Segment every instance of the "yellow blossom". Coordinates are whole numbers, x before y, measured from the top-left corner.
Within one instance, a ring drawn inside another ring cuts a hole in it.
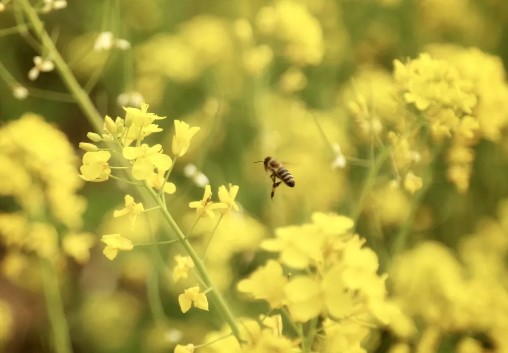
[[[294,1],[283,0],[275,2],[273,6],[268,6],[261,8],[257,15],[256,21],[258,29],[264,34],[274,36],[282,42],[282,54],[286,57],[293,63],[299,66],[312,65],[316,65],[320,63],[323,57],[325,46],[323,38],[323,33],[320,22],[310,12],[303,3],[294,2]]]
[[[179,295],[178,299],[180,307],[183,313],[185,313],[193,306],[200,309],[208,311],[208,301],[205,293],[200,293],[200,289],[198,285],[187,289],[183,293]]]
[[[264,327],[268,328],[272,330],[273,335],[277,336],[281,336],[282,335],[283,325],[282,317],[279,313],[278,315],[266,316],[262,315],[260,318],[260,321]]]
[[[302,90],[306,87],[307,83],[307,79],[304,73],[298,68],[292,67],[285,72],[281,77],[279,81],[279,86],[282,91],[286,93],[292,93],[297,92]]]
[[[119,210],[115,210],[113,215],[114,217],[118,217],[126,215],[130,215],[129,216],[131,220],[131,225],[133,229],[135,222],[135,221],[138,215],[144,212],[144,208],[142,203],[136,203],[134,202],[134,198],[130,195],[126,195],[125,198],[125,206],[123,209]]]
[[[184,155],[187,151],[189,147],[192,137],[201,129],[198,127],[191,127],[186,123],[182,121],[176,120],[174,121],[175,131],[174,136],[172,142],[172,153],[176,156],[180,157]]]
[[[189,208],[195,208],[197,216],[205,218],[211,217],[211,218],[215,217],[214,210],[223,209],[229,207],[223,203],[212,203],[211,198],[212,194],[210,185],[206,185],[203,197],[201,201],[194,201],[189,203]]]
[[[80,177],[86,181],[95,182],[100,182],[108,180],[111,170],[109,166],[108,161],[111,157],[111,153],[107,151],[98,151],[96,152],[86,152],[83,157],[83,164],[80,168],[81,173]]]
[[[285,299],[284,288],[287,283],[287,278],[284,274],[281,265],[273,260],[269,260],[265,265],[259,268],[248,277],[250,278],[241,280],[238,284],[237,287],[240,292],[247,293],[253,296],[254,299],[262,299],[267,301],[271,308],[279,308],[285,304]]]
[[[129,107],[123,107],[126,113],[125,120],[125,125],[128,129],[127,138],[127,144],[130,144],[131,141],[136,140],[141,141],[147,136],[153,133],[163,131],[155,124],[152,123],[156,120],[166,119],[165,117],[161,117],[153,113],[148,113],[148,104],[142,103],[140,109]]]
[[[162,146],[159,144],[152,146],[143,143],[140,147],[134,147],[128,146],[123,148],[123,156],[129,160],[133,160],[132,173],[133,177],[138,180],[145,180],[150,177],[155,169],[159,171],[166,171],[172,166],[172,161],[170,157],[162,153]]]
[[[229,189],[228,191],[224,185],[220,186],[218,190],[218,195],[221,203],[222,203],[228,206],[228,208],[223,210],[220,211],[224,213],[225,213],[229,211],[230,209],[234,209],[235,211],[239,211],[239,208],[235,201],[235,199],[239,189],[239,185],[235,185],[229,184]]]
[[[403,185],[405,190],[407,190],[409,193],[414,194],[414,193],[422,188],[423,184],[422,178],[416,175],[411,171],[409,171],[405,176]]]
[[[166,180],[164,176],[165,172],[157,170],[157,172],[152,172],[152,173],[146,180],[146,182],[148,186],[157,190],[161,190],[162,187],[165,194],[172,194],[176,192],[176,186],[174,183],[167,181]]]
[[[193,353],[195,348],[193,344],[188,344],[184,346],[179,344],[175,346],[174,353]]]
[[[172,277],[174,282],[176,282],[180,280],[180,279],[184,279],[188,277],[188,273],[190,269],[194,268],[194,264],[192,260],[189,256],[185,256],[177,255],[174,257],[176,264],[173,270]]]
[[[306,224],[301,226],[289,226],[276,229],[276,238],[266,240],[260,245],[264,249],[273,252],[279,252],[279,258],[282,263],[292,268],[299,269],[303,269],[314,263],[318,263],[322,261],[322,250],[324,239],[324,234],[318,231],[318,227],[311,224]]]
[[[101,241],[106,244],[106,246],[103,251],[103,253],[109,260],[113,260],[117,255],[119,251],[128,251],[132,250],[134,246],[130,240],[123,237],[119,234],[110,234],[108,235],[102,235]]]
[[[297,276],[290,281],[285,287],[285,294],[287,298],[287,305],[292,318],[298,322],[305,322],[317,316],[322,312],[324,305],[321,288],[319,282],[307,276]]]
[[[146,126],[152,123],[156,120],[166,119],[164,117],[160,117],[153,113],[148,113],[148,109],[149,105],[145,103],[141,103],[141,109],[130,107],[122,107],[126,113],[125,118],[125,123],[128,128],[132,125],[137,125]]]
[[[64,236],[62,242],[62,246],[65,253],[73,258],[77,262],[80,264],[84,264],[87,263],[90,257],[90,250],[96,242],[94,234],[89,233],[71,233]]]
[[[87,152],[94,152],[98,151],[98,147],[95,145],[90,143],[80,142],[79,144],[79,148]]]
[[[328,235],[335,235],[339,236],[347,234],[351,231],[354,226],[354,221],[350,218],[342,215],[338,215],[333,213],[326,213],[316,212],[312,214],[312,222],[318,226],[321,232],[323,232]]]
[[[253,76],[257,76],[261,74],[268,66],[272,62],[274,54],[270,46],[266,45],[261,45],[246,49],[242,56],[242,60],[245,71],[249,74]]]
[[[35,222],[37,223],[32,224],[27,237],[27,243],[25,246],[26,248],[34,251],[40,256],[54,261],[58,252],[58,234],[56,230],[52,225],[40,222]]]

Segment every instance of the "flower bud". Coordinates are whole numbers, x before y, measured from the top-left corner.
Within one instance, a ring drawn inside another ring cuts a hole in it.
[[[79,148],[87,152],[95,152],[99,150],[97,146],[93,144],[89,143],[81,142],[79,144]]]
[[[88,138],[92,141],[96,143],[102,141],[102,137],[99,134],[91,132],[88,132],[87,135]]]

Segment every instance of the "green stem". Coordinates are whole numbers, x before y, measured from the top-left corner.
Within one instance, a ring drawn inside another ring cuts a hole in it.
[[[156,246],[168,244],[173,244],[178,242],[178,240],[174,239],[176,240],[161,241],[144,243],[134,244],[134,247],[145,246]]]
[[[205,260],[206,254],[210,244],[219,225],[225,214],[221,214],[214,228],[207,241],[205,248],[203,252],[203,256],[202,257],[204,262]]]
[[[83,111],[90,122],[96,131],[102,131],[103,121],[100,115],[86,93],[82,88],[66,63],[56,48],[51,38],[45,30],[42,22],[28,0],[18,0],[17,2],[21,7],[30,22],[35,33],[45,49],[47,50],[48,56],[54,63],[64,82],[75,97],[77,103]]]
[[[52,263],[48,260],[40,257],[40,266],[43,283],[45,297],[50,323],[53,333],[53,339],[56,353],[71,353],[72,350],[69,331],[63,307],[63,302],[61,296],[56,273]]]
[[[384,147],[381,151],[377,156],[369,171],[367,176],[364,182],[360,196],[358,200],[357,205],[352,214],[352,219],[354,220],[355,226],[362,211],[365,201],[370,193],[372,188],[374,185],[376,177],[377,177],[382,166],[390,154],[392,148],[388,147]]]
[[[149,306],[156,321],[160,323],[165,323],[167,321],[161,301],[159,289],[159,278],[158,269],[154,267],[148,277],[147,282],[147,293]],[[156,251],[155,247],[152,251],[152,255]]]
[[[161,205],[161,211],[164,218],[167,222],[163,225],[170,228],[167,230],[174,233],[194,263],[196,270],[207,289],[211,289],[210,294],[211,299],[230,327],[233,333],[239,342],[242,342],[240,331],[235,318],[231,310],[220,293],[215,287],[208,274],[203,262],[166,208],[162,207],[162,200],[159,198],[157,193],[151,189],[147,189],[155,202]]]

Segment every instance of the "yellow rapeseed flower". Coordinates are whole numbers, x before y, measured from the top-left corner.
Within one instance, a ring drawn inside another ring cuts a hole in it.
[[[229,184],[229,189],[228,191],[224,185],[223,185],[219,187],[218,191],[218,195],[221,203],[225,203],[228,207],[227,209],[221,210],[224,213],[228,212],[229,210],[234,209],[235,211],[239,211],[239,208],[235,201],[235,199],[239,189],[239,185],[235,185]]]
[[[192,260],[189,256],[185,256],[177,255],[174,257],[176,264],[174,268],[173,267],[172,277],[174,282],[187,278],[189,270],[193,268],[194,264]]]
[[[422,188],[423,184],[422,178],[416,175],[411,171],[409,171],[406,175],[404,179],[403,185],[405,190],[406,190],[410,193],[413,194],[417,191]]]
[[[187,151],[189,147],[192,137],[201,129],[198,127],[191,127],[186,123],[179,120],[175,120],[174,123],[175,127],[175,131],[174,136],[172,142],[172,151],[174,155],[180,157],[184,155]]]
[[[101,241],[106,244],[106,246],[103,251],[103,253],[110,261],[117,257],[118,251],[128,251],[132,250],[134,246],[130,240],[123,237],[119,234],[110,234],[108,235],[102,235]]]
[[[176,186],[175,184],[171,182],[167,182],[164,176],[165,172],[166,171],[157,170],[157,172],[152,172],[152,173],[146,180],[146,182],[148,186],[157,190],[161,190],[163,188],[164,193],[168,194],[172,194],[176,192]]]
[[[180,307],[183,313],[186,313],[193,306],[200,309],[208,311],[208,301],[205,293],[200,293],[200,289],[198,285],[186,289],[183,293],[179,295],[178,299]]]
[[[153,113],[148,113],[148,109],[149,105],[145,103],[141,103],[141,109],[130,107],[124,107],[125,113],[126,111],[125,122],[126,126],[129,127],[133,125],[137,126],[141,126],[145,127],[151,124],[156,120],[166,119],[165,117],[161,117]]]
[[[145,144],[140,145],[142,146],[136,147],[128,146],[123,148],[123,156],[127,159],[133,161],[132,172],[133,177],[138,180],[145,180],[152,176],[154,169],[161,171],[166,171],[172,166],[172,161],[170,157],[162,153],[162,146],[159,144],[152,146]]]
[[[174,353],[193,353],[195,349],[194,345],[192,344],[188,344],[184,346],[182,345],[177,344],[174,350]]]
[[[311,264],[322,262],[322,253],[324,238],[324,234],[319,232],[318,227],[310,224],[306,224],[301,226],[289,226],[276,229],[276,238],[263,241],[261,247],[265,250],[272,252],[278,252],[280,261],[285,265],[295,269],[305,269]]]
[[[214,210],[223,209],[229,207],[223,203],[212,203],[211,198],[212,194],[210,185],[206,185],[202,200],[190,202],[189,205],[190,208],[195,208],[197,216],[205,218],[211,217],[211,218],[215,217]]]
[[[132,229],[134,226],[135,221],[137,217],[137,216],[143,212],[144,212],[144,208],[142,203],[136,203],[134,202],[134,198],[130,195],[126,195],[125,198],[125,206],[123,209],[119,210],[115,210],[113,216],[115,217],[119,217],[125,215],[129,215],[131,221]]]
[[[73,258],[76,262],[80,264],[84,264],[88,262],[90,257],[90,250],[96,242],[95,236],[90,233],[69,233],[63,237],[62,243],[63,251],[68,255]]]
[[[255,299],[261,299],[267,301],[272,309],[275,308],[279,308],[285,304],[285,300],[284,287],[286,286],[288,279],[283,273],[281,265],[277,262],[273,260],[269,260],[264,266],[260,267],[250,275],[248,279],[243,279],[238,283],[237,287],[240,292],[250,294]]]
[[[80,177],[84,180],[92,182],[100,182],[108,180],[111,170],[109,166],[108,161],[111,157],[111,153],[107,151],[99,151],[95,152],[88,152],[84,154],[83,159],[83,163],[80,169],[81,174]]]

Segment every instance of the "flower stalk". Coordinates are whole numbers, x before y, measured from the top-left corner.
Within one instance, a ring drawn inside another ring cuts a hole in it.
[[[36,35],[41,42],[48,55],[54,63],[64,82],[89,121],[97,132],[101,132],[103,128],[103,120],[85,91],[80,85],[64,60],[56,48],[52,40],[44,28],[44,24],[39,18],[37,13],[28,0],[19,0],[18,2],[31,25]],[[202,261],[170,214],[164,206],[164,202],[151,188],[143,188],[149,192],[151,197],[160,207],[163,217],[167,222],[165,225],[168,233],[173,233],[180,242],[194,262],[197,272],[208,289],[210,289],[210,297],[216,308],[222,315],[230,327],[237,340],[241,343],[240,331],[232,312],[222,296],[217,290],[213,284]],[[65,340],[61,339],[62,350],[57,353],[66,353],[71,351],[65,351]],[[148,198],[146,192],[142,192],[144,200]]]

